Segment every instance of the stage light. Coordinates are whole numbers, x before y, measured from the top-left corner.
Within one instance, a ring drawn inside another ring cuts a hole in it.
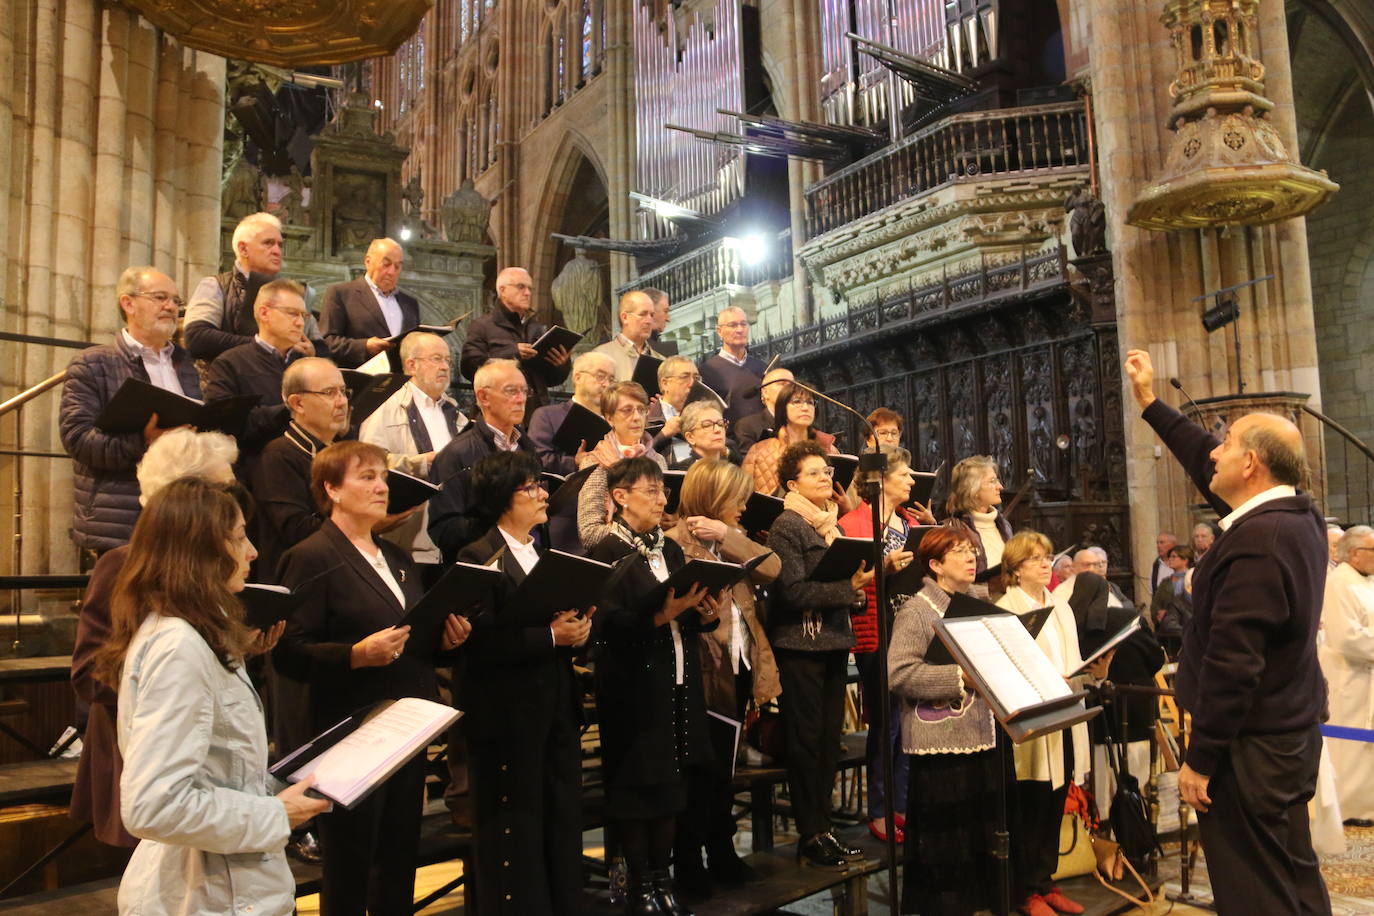
[[[752,233],[743,237],[726,237],[722,240],[725,247],[736,250],[742,262],[747,266],[755,266],[767,259],[770,251],[769,241],[766,236],[756,233]]]
[[[412,236],[411,228],[403,226],[400,231],[400,237],[402,241],[408,241]]]

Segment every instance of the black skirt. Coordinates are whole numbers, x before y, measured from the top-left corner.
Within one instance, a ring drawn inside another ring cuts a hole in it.
[[[996,748],[971,754],[910,755],[907,821],[905,831],[902,912],[933,916],[966,916],[991,907],[997,892],[997,872],[993,854],[999,780],[1008,784],[1012,774],[1001,764]]]

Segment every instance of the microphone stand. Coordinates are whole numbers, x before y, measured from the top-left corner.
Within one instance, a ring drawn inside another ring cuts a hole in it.
[[[881,740],[881,766],[884,782],[884,815],[887,823],[886,866],[890,889],[892,914],[900,912],[900,888],[896,876],[897,853],[896,826],[893,809],[894,775],[895,767],[891,726],[892,718],[891,692],[889,688],[888,655],[890,636],[883,544],[886,519],[882,518],[882,486],[888,459],[881,451],[875,432],[865,417],[853,408],[805,384],[793,381],[797,387],[840,408],[858,418],[873,446],[871,451],[861,452],[856,476],[861,494],[870,505],[872,526],[872,567],[879,640],[878,655],[878,723],[869,722],[870,729],[878,727]]]

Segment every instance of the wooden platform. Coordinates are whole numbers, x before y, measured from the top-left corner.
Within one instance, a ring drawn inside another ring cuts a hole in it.
[[[0,659],[0,682],[50,681],[70,679],[71,663],[71,656],[41,656],[22,658],[12,658]]]
[[[69,802],[78,764],[78,759],[46,759],[40,760],[0,765],[0,808],[19,805],[43,803],[64,805]]]

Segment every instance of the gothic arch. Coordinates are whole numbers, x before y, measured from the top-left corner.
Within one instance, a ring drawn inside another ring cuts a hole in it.
[[[569,230],[570,205],[582,206],[599,201],[603,206],[608,205],[609,184],[606,169],[600,158],[584,135],[568,128],[560,139],[557,151],[551,160],[554,164],[546,178],[538,198],[539,221],[530,237],[526,260],[540,294],[535,307],[543,314],[547,314],[553,305],[548,293],[549,285],[571,254],[561,242],[551,237],[551,233],[606,235],[606,230],[586,231],[590,226]],[[594,256],[604,264],[607,258],[602,254]],[[600,189],[588,186],[592,177]],[[609,285],[609,273],[605,278]]]

